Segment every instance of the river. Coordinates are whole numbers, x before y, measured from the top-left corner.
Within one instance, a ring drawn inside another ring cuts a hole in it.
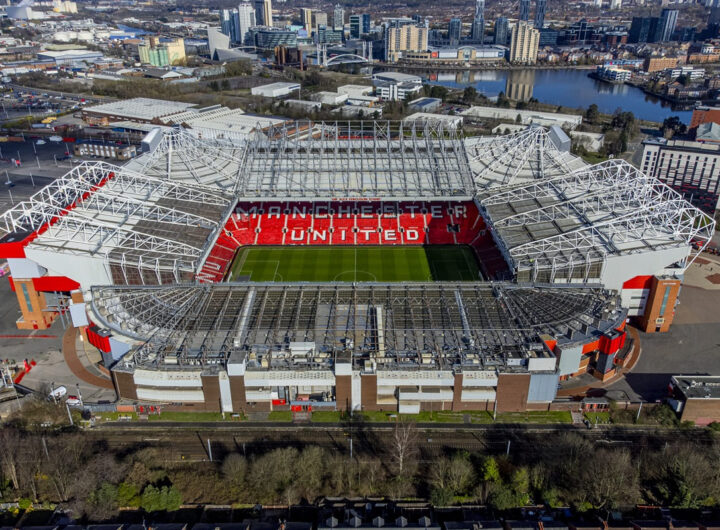
[[[646,94],[640,89],[627,85],[610,84],[590,78],[587,74],[592,70],[572,69],[528,69],[526,70],[440,71],[424,76],[426,82],[456,88],[473,86],[481,93],[489,97],[497,96],[499,92],[504,92],[513,99],[526,100],[533,97],[544,103],[554,104],[565,107],[585,109],[594,102],[602,113],[612,113],[619,108],[625,111],[630,111],[641,119],[659,122],[670,116],[679,116],[683,122],[689,123],[692,111],[673,111],[669,103]]]

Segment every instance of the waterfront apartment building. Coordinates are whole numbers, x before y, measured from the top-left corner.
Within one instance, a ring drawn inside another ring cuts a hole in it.
[[[647,57],[644,62],[644,72],[650,73],[664,70],[670,68],[674,68],[678,65],[679,59],[676,57]]]
[[[720,174],[720,145],[689,141],[657,139],[643,141],[644,148],[641,168],[643,172],[664,182],[683,195],[689,201],[696,206],[711,214],[717,209],[718,201]]]
[[[514,26],[511,36],[510,61],[514,63],[534,64],[536,62],[539,42],[539,31],[526,22],[520,21]]]
[[[160,39],[156,37],[151,37],[138,45],[139,60],[143,64],[149,64],[156,67],[165,67],[179,64],[183,64],[186,58],[184,43],[183,38],[173,39]]]
[[[386,62],[395,62],[407,51],[413,52],[420,51],[424,51],[428,49],[428,28],[425,26],[420,26],[412,24],[393,24],[386,28],[385,39]]]

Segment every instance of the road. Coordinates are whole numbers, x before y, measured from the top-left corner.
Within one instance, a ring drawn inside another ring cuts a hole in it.
[[[8,83],[6,86],[15,90],[39,92],[54,96],[58,96],[70,99],[80,100],[81,99],[85,99],[87,103],[107,102],[116,101],[116,98],[89,94],[57,91],[41,88],[25,86],[13,83]]]

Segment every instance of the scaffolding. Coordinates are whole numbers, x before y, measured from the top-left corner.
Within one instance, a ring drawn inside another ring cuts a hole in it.
[[[466,141],[469,159],[475,185],[479,191],[500,186],[545,179],[551,177],[569,173],[584,166],[582,160],[557,148],[546,128],[538,127],[530,127],[510,135],[472,138]]]
[[[0,230],[4,234],[35,235],[26,248],[102,259],[108,267],[113,281],[125,284],[142,284],[175,283],[192,279],[207,248],[233,206],[232,197],[222,192],[180,183],[161,180],[141,175],[127,169],[102,162],[94,163],[84,162],[0,216]]]
[[[676,265],[681,274],[708,244],[714,232],[715,221],[706,214],[691,205],[667,185],[644,174],[625,161],[613,160],[542,181],[497,188],[479,195],[480,209],[501,251],[514,269],[519,281],[599,281],[607,257],[649,252],[670,248],[688,248],[688,255]]]
[[[470,199],[474,190],[464,142],[456,130],[444,127],[442,123],[361,122],[300,122],[273,127],[258,133],[247,144],[244,159],[244,170],[237,190],[240,197],[259,200],[286,198],[325,200],[336,198],[391,198],[397,200],[410,200],[422,198],[447,198]]]
[[[370,362],[390,369],[451,369],[458,366],[482,368],[518,365],[528,356],[548,355],[540,335],[585,337],[617,327],[625,317],[617,296],[600,289],[585,288],[521,287],[515,285],[482,283],[354,284],[240,283],[196,286],[150,287],[98,287],[92,289],[92,309],[102,325],[142,342],[126,360],[134,365],[169,368],[188,366],[224,365],[234,351],[246,356],[250,366],[259,368],[305,370],[331,367],[338,357],[350,359],[360,369]],[[299,358],[291,354],[292,344],[312,344],[312,355]]]

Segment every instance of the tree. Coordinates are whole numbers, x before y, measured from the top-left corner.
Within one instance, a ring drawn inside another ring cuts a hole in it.
[[[236,485],[241,485],[244,483],[248,467],[246,459],[241,454],[233,453],[227,456],[223,461],[221,468],[223,476],[232,483]]]
[[[676,135],[684,135],[687,131],[687,126],[682,122],[678,116],[672,116],[665,119],[660,129],[661,134],[666,138],[671,138]]]
[[[417,436],[415,424],[411,422],[403,421],[399,419],[395,422],[391,443],[392,459],[395,465],[396,475],[401,477],[408,474],[410,464],[413,460],[417,450]]]
[[[594,124],[599,120],[600,115],[599,111],[599,107],[595,104],[591,104],[588,108],[585,113],[585,118],[589,123]]]
[[[162,511],[177,511],[182,503],[182,499],[179,491],[173,486],[163,486],[159,488],[152,485],[148,485],[143,492],[140,505],[144,511],[150,513]]]
[[[228,79],[223,79],[221,83],[221,86],[222,90],[230,90],[231,87]]]
[[[472,86],[466,86],[463,92],[462,101],[466,104],[471,105],[475,101],[477,97],[477,90]]]

